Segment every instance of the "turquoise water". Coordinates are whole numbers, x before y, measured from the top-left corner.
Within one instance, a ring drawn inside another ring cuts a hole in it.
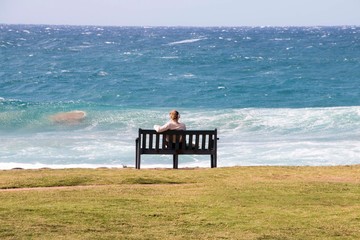
[[[360,27],[354,27],[224,28],[191,28],[95,27],[20,25],[0,25],[0,169],[19,167],[29,168],[50,167],[117,167],[134,165],[134,144],[138,128],[151,128],[155,124],[161,124],[167,121],[169,111],[175,108],[179,110],[188,129],[219,129],[219,166],[252,165],[332,165],[360,163]],[[49,116],[60,112],[81,110],[87,113],[85,120],[77,124],[58,124],[49,120]],[[207,156],[180,156],[180,167],[211,166]],[[144,156],[144,167],[172,167],[170,156]]]

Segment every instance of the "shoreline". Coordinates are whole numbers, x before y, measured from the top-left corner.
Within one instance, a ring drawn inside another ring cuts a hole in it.
[[[227,169],[234,169],[241,168],[239,169],[252,168],[283,168],[290,169],[313,168],[339,168],[356,167],[360,167],[360,164],[344,164],[342,165],[308,165],[304,166],[298,165],[251,165],[244,166],[242,165],[234,166],[221,166],[216,168],[206,167],[198,167],[200,166],[192,167],[179,167],[178,169],[174,169],[171,167],[142,167],[141,169],[137,169],[133,166],[108,166],[86,167],[72,167],[56,168],[48,167],[30,168],[26,168],[18,167],[7,169],[0,169],[0,172],[9,171],[30,171],[35,170],[33,171],[46,170],[57,171],[76,170],[80,170],[78,171],[85,170],[123,170],[127,169],[139,171],[156,170],[172,170],[176,171],[183,170],[194,170]]]

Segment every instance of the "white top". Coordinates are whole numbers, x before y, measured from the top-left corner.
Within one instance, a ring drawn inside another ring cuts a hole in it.
[[[186,130],[186,127],[184,123],[176,122],[172,120],[170,120],[170,121],[163,125],[164,126],[154,125],[154,129],[158,132],[163,132],[169,130]]]

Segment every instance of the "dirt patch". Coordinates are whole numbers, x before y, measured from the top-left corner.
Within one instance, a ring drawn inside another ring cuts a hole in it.
[[[39,191],[58,190],[64,190],[83,189],[87,189],[99,187],[104,187],[105,185],[86,185],[81,186],[64,186],[46,187],[38,187],[20,188],[14,188],[0,189],[0,192],[10,192],[27,191]]]

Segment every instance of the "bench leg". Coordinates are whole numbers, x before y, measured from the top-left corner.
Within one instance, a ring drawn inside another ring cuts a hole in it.
[[[216,168],[217,166],[217,158],[216,154],[212,154],[211,157],[211,168]]]
[[[136,169],[140,169],[140,155],[137,155],[136,158]]]
[[[174,169],[178,169],[178,156],[179,155],[175,154],[173,156],[173,167]]]
[[[136,139],[136,147],[135,156],[136,154],[135,159],[135,167],[136,169],[140,169],[140,154],[139,150],[140,152],[139,147],[139,139]]]

